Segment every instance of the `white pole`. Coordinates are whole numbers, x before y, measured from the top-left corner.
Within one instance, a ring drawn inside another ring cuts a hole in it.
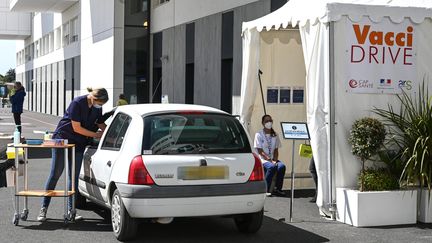
[[[295,144],[295,140],[291,140],[293,141],[292,146],[292,158],[291,175],[291,192],[290,209],[290,222],[293,222],[293,216],[292,218],[293,213],[293,209],[294,195],[294,182],[295,178],[294,169],[294,162]]]

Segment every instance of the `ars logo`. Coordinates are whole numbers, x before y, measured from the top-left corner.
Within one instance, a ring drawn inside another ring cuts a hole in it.
[[[356,80],[352,79],[349,81],[349,86],[352,88],[357,88],[358,86],[358,82]]]

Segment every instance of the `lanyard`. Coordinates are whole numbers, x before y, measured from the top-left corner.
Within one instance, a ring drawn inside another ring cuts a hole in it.
[[[263,130],[263,134],[265,139],[267,143],[268,150],[269,156],[272,160],[273,158],[272,153],[273,155],[272,146],[272,139],[271,135],[269,136],[267,136],[267,135]]]

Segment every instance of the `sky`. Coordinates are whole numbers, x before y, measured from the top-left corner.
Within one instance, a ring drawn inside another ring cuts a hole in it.
[[[0,40],[0,74],[3,75],[11,68],[15,68],[16,66],[16,47],[15,40]]]

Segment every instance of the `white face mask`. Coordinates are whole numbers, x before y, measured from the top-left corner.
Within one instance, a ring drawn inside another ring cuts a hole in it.
[[[270,129],[272,128],[272,124],[274,124],[272,122],[268,122],[264,124],[265,128]]]
[[[102,108],[102,106],[98,104],[93,104],[93,107],[98,108]]]

